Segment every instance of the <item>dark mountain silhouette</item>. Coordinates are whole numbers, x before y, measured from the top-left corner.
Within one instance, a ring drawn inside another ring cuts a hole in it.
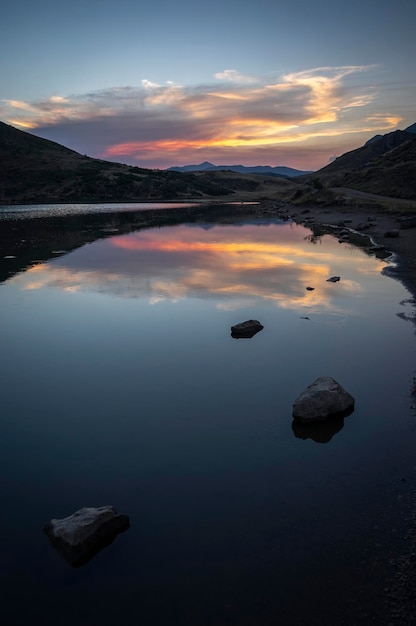
[[[121,202],[226,198],[237,199],[243,194],[256,199],[279,189],[286,183],[286,179],[277,179],[265,176],[244,175],[233,172],[180,172],[145,169],[88,157],[48,140],[40,138],[0,122],[0,204],[68,202]]]
[[[368,140],[364,145],[367,145],[376,141],[377,141],[383,137],[383,135],[377,134]]]
[[[311,173],[311,171],[304,171],[291,168],[284,166],[278,166],[274,167],[270,166],[254,166],[232,165],[215,165],[206,161],[197,165],[174,166],[167,169],[167,171],[187,172],[204,171],[213,171],[226,170],[246,174],[258,174],[274,176],[289,177],[289,178],[305,174]]]
[[[416,134],[416,123],[413,123],[413,124],[406,128],[405,131],[407,132],[411,132]]]
[[[363,166],[350,172],[344,172],[343,177],[339,182],[340,186],[348,187],[385,196],[407,199],[416,199],[416,135],[413,134],[413,138],[390,150]]]
[[[315,193],[319,188],[346,187],[392,197],[412,199],[416,198],[416,123],[404,131],[399,130],[370,140],[364,145],[339,157],[333,162],[316,172],[294,177],[246,172],[246,170],[272,170],[285,168],[230,166],[243,169],[242,173],[204,162],[199,165],[195,171],[151,170],[87,157],[54,142],[40,138],[0,122],[0,204],[26,204],[60,202],[131,202],[140,201],[226,199],[230,200],[288,198],[293,189],[302,196],[301,185]]]
[[[206,171],[210,170],[215,169],[216,166],[211,163],[207,161],[204,161],[204,162],[197,165],[173,166],[167,169],[167,171],[177,171],[181,172],[198,171]]]
[[[345,153],[330,164],[319,170],[315,174],[298,179],[304,182],[317,181],[326,187],[347,187],[371,193],[398,198],[411,199],[416,199],[416,134],[411,129],[416,129],[416,123],[404,131],[399,130],[380,136],[376,136],[371,139],[363,146],[352,151]]]
[[[357,169],[366,166],[372,161],[406,142],[415,138],[413,134],[406,131],[398,130],[379,137],[381,138],[371,140],[363,146],[344,154],[336,159],[328,165],[317,171],[318,177],[339,175],[340,173]]]
[[[365,144],[366,145],[374,142],[380,140],[378,139],[382,139],[385,135],[377,134],[368,140]],[[415,123],[410,126],[404,129],[405,133],[406,132],[416,133],[416,123]]]

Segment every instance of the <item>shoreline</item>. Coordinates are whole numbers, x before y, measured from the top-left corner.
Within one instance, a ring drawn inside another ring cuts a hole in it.
[[[296,223],[303,224],[313,229],[320,226],[330,228],[336,234],[344,230],[349,230],[352,236],[351,244],[357,242],[352,240],[359,237],[366,238],[370,241],[368,248],[372,245],[380,249],[373,251],[380,259],[384,259],[386,263],[383,273],[396,280],[400,281],[410,293],[412,297],[416,299],[416,218],[414,227],[405,227],[401,219],[409,217],[408,213],[397,210],[391,213],[377,211],[376,207],[372,209],[367,207],[353,208],[341,206],[329,209],[325,207],[299,207],[289,204],[284,206],[279,206],[276,210],[279,216],[292,219]]]
[[[377,213],[377,209],[365,208],[353,209],[349,207],[299,207],[279,202],[268,201],[253,207],[236,206],[234,215],[243,215],[246,210],[249,216],[280,217],[306,226],[319,234],[330,233],[337,236],[345,229],[351,232],[351,244],[356,245],[356,238],[362,239],[357,245],[365,247],[373,243],[386,248],[374,253],[386,262],[383,272],[402,283],[413,297],[416,292],[416,228],[401,229],[398,219],[406,213]],[[374,589],[373,582],[362,580],[364,601],[368,583],[368,595],[377,601],[372,614],[369,600],[360,606],[360,597],[356,598],[357,619],[356,624],[365,624],[378,618],[380,626],[390,626],[413,623],[415,609],[412,598],[416,598],[416,501],[411,494],[410,480],[393,487],[403,497],[402,506],[398,505],[394,513],[395,518],[405,509],[410,511],[410,515],[402,518],[409,531],[408,542],[394,553],[383,552],[379,567],[390,568],[390,558],[398,561],[392,565],[393,575],[387,580],[380,576],[389,588]],[[147,228],[176,219],[175,211],[159,211],[157,216],[150,213],[121,214],[95,214],[82,219],[78,216],[68,218],[45,218],[44,222],[37,220],[38,232],[30,227],[26,233],[24,221],[11,221],[8,229],[17,247],[12,250],[6,241],[5,254],[14,253],[25,260],[29,264],[34,263],[23,252],[23,247],[47,249],[55,234],[55,224],[58,231],[61,219],[67,223],[62,241],[55,246],[51,243],[51,250],[64,248],[68,253],[72,246],[77,247],[96,237],[100,239],[113,236],[116,231],[121,234],[133,228]],[[223,216],[221,203],[210,203],[210,208],[203,212],[198,209],[193,218],[219,220]],[[399,230],[398,236],[385,238],[385,232]],[[391,511],[386,511],[387,526],[392,526]],[[11,270],[15,262],[12,258],[9,262]],[[385,547],[392,549],[387,540]],[[362,229],[356,228],[361,224],[366,226]],[[38,250],[34,258],[40,259]],[[52,258],[48,252],[44,259]],[[409,406],[413,402],[409,396]]]
[[[416,227],[404,227],[399,218],[410,217],[407,212],[395,211],[391,213],[378,212],[367,207],[354,208],[340,207],[333,208],[284,206],[280,205],[277,211],[278,215],[308,227],[315,231],[323,226],[324,232],[332,232],[335,236],[345,230],[349,230],[352,235],[365,238],[380,250],[373,252],[387,263],[381,272],[402,284],[409,293],[411,305],[416,308]],[[377,617],[382,623],[391,626],[416,623],[416,490],[411,486],[407,496],[407,513],[404,522],[407,532],[404,538],[406,542],[394,557],[391,572],[386,581],[386,586],[380,596],[384,596],[385,615]],[[416,377],[414,377],[412,387],[409,391],[409,407],[416,415]],[[412,315],[402,319],[416,323],[416,309]],[[394,236],[385,235],[398,230]],[[359,244],[351,238],[351,244]],[[364,230],[358,227],[365,224]],[[266,211],[270,212],[270,205]]]

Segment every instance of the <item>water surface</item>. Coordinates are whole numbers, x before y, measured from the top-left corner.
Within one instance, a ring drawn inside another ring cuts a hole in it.
[[[73,215],[100,214],[106,213],[125,212],[152,211],[162,209],[180,209],[195,206],[195,203],[185,202],[164,202],[159,203],[151,202],[147,203],[141,202],[134,203],[122,202],[117,203],[70,203],[19,205],[0,205],[0,220],[5,219],[23,219],[45,217],[55,217]]]
[[[411,309],[405,288],[380,273],[386,263],[328,235],[316,238],[304,227],[271,219],[254,219],[219,225],[203,222],[110,235],[14,274],[0,286],[2,313],[2,435],[0,439],[2,519],[0,570],[6,614],[18,623],[137,624],[331,624],[351,618],[358,606],[366,608],[379,596],[369,593],[368,579],[381,584],[392,554],[400,548],[403,504],[412,477],[415,436],[409,398],[414,358],[413,326],[397,316]],[[83,568],[71,569],[50,546],[40,529],[49,518],[66,516],[81,507],[111,504],[131,517],[131,528]],[[356,399],[355,413],[324,428],[309,430],[292,428],[291,404],[304,387],[321,375],[334,376]],[[265,328],[251,339],[232,339],[230,325],[257,318]],[[326,282],[332,274],[342,277],[338,283]]]

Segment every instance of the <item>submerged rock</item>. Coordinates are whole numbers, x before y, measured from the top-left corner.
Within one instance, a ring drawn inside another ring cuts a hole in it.
[[[263,329],[264,327],[259,321],[255,320],[249,320],[237,324],[231,327],[231,336],[234,338],[250,338]]]
[[[340,416],[349,414],[353,410],[355,399],[342,386],[331,377],[326,376],[318,378],[305,389],[294,402],[292,412],[294,420],[303,423],[318,422],[323,421],[333,416]]]
[[[51,543],[70,565],[75,567],[85,564],[90,560],[102,549],[113,541],[119,533],[129,528],[129,516],[118,514],[114,506],[104,506],[102,507],[85,507],[65,518],[52,520],[44,525],[43,529]]]
[[[398,229],[394,229],[392,230],[386,231],[383,236],[386,238],[395,238],[399,237],[399,231]]]
[[[398,221],[400,224],[400,229],[405,229],[412,228],[416,227],[416,215],[411,215],[413,216],[403,217],[399,218]]]

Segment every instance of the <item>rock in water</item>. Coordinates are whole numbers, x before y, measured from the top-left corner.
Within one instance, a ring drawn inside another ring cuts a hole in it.
[[[84,564],[93,558],[100,550],[114,541],[117,534],[129,528],[129,516],[118,514],[114,506],[104,506],[102,507],[85,507],[65,518],[52,520],[44,525],[43,529],[52,544],[71,566],[77,567]]]
[[[293,405],[293,418],[297,421],[303,423],[308,423],[316,421],[323,421],[335,415],[345,415],[352,411],[355,401],[352,395],[347,392],[340,384],[330,377],[319,377],[304,390],[295,401]]]
[[[260,331],[264,328],[260,322],[256,320],[247,320],[247,321],[237,324],[231,327],[231,333],[232,337],[237,338],[250,338]]]
[[[340,277],[338,276],[333,276],[329,278],[328,277],[327,282],[332,282],[334,283],[340,281]]]

